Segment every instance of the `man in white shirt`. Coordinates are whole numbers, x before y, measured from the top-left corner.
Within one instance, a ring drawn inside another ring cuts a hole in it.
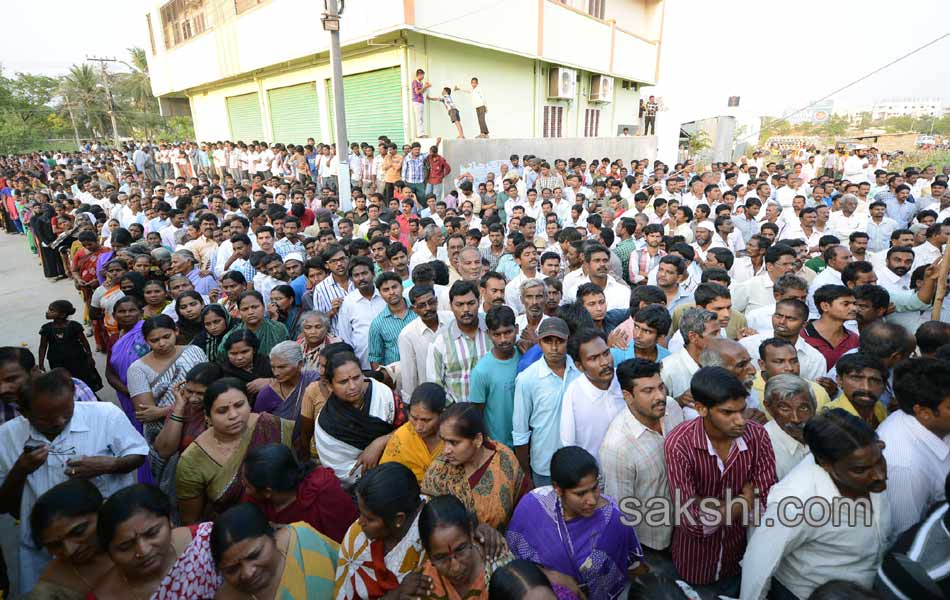
[[[782,479],[811,452],[804,442],[803,430],[806,422],[816,414],[817,404],[808,382],[793,374],[779,374],[768,379],[764,390],[763,405],[772,419],[765,425],[765,429],[770,438],[775,456],[776,474],[778,480]]]
[[[667,434],[683,420],[683,411],[677,402],[668,396],[660,374],[662,365],[648,360],[636,358],[622,362],[617,369],[617,376],[626,406],[612,421],[601,444],[599,457],[605,493],[614,498],[635,498],[644,501],[655,498],[670,499],[663,444]],[[646,549],[660,552],[669,547],[672,539],[672,523],[653,524],[642,519],[636,526],[637,538]],[[647,509],[642,503],[639,508]]]
[[[411,398],[413,392],[419,383],[426,381],[427,359],[428,349],[447,325],[447,319],[440,315],[438,309],[438,299],[432,286],[418,285],[409,290],[410,307],[419,317],[404,327],[397,338],[400,356],[400,373],[402,398]]]
[[[444,239],[444,235],[441,228],[435,225],[428,225],[423,232],[423,243],[415,246],[410,259],[409,268],[411,273],[414,268],[419,265],[434,260],[443,260],[448,266],[449,262],[446,248],[442,244]]]
[[[854,183],[859,183],[867,181],[867,173],[868,163],[866,157],[866,150],[862,148],[857,148],[853,152],[844,163],[842,178]]]
[[[471,86],[471,90],[462,90],[459,86],[455,86],[455,90],[470,93],[473,107],[475,108],[477,118],[479,123],[480,133],[476,138],[489,138],[489,131],[485,116],[487,112],[487,107],[483,93],[479,85],[479,81],[477,77],[472,77],[470,81]]]
[[[809,308],[809,319],[817,319],[820,315],[814,301],[814,294],[816,290],[825,285],[843,285],[841,273],[852,260],[852,256],[848,247],[841,245],[833,245],[826,248],[823,253],[823,257],[826,263],[826,268],[813,279],[810,285],[807,301]]]
[[[758,356],[760,343],[768,339],[774,337],[784,340],[795,347],[800,366],[800,374],[809,381],[816,381],[827,376],[827,364],[820,352],[803,340],[800,336],[800,332],[807,322],[807,307],[801,299],[790,293],[789,297],[781,299],[773,306],[769,331],[739,339],[739,343],[746,347],[751,355]]]
[[[593,283],[603,290],[608,310],[629,308],[630,298],[630,288],[609,276],[611,253],[604,245],[587,245],[584,251],[584,270],[587,274],[574,279],[570,287],[565,287],[563,303],[567,303],[575,301],[578,288],[585,283]]]
[[[690,391],[690,384],[693,374],[699,370],[699,357],[709,341],[718,337],[720,326],[716,313],[696,306],[686,310],[681,317],[679,331],[685,341],[685,347],[663,359],[662,379],[667,391],[681,405],[686,420],[694,418],[699,414],[692,407],[693,400]]]
[[[771,246],[766,250],[764,259],[766,272],[740,283],[733,284],[731,288],[733,309],[739,312],[747,312],[774,303],[773,287],[776,280],[784,275],[794,273],[796,266],[796,254],[795,250],[784,244],[779,243]]]
[[[843,577],[869,589],[887,548],[891,510],[885,492],[888,473],[882,451],[870,427],[858,417],[843,411],[827,411],[812,418],[808,424],[811,456],[807,456],[787,476],[772,487],[761,523],[769,525],[756,527],[750,536],[742,563],[742,599],[763,600],[771,588],[784,587],[781,597],[808,598],[817,587],[831,580]],[[820,521],[810,517],[815,504],[824,508]]]
[[[933,264],[943,253],[943,247],[947,242],[950,231],[950,226],[937,222],[928,227],[926,233],[926,241],[922,244],[914,248],[915,258],[914,262],[911,268],[911,273],[921,266]]]
[[[341,339],[352,346],[364,369],[370,369],[368,353],[369,329],[373,320],[386,305],[373,282],[374,265],[369,258],[357,256],[351,259],[349,268],[350,278],[355,289],[345,296],[339,310],[337,325]]]
[[[573,337],[571,347],[576,349],[573,357],[583,376],[577,378],[567,385],[563,395],[560,424],[560,440],[562,446],[580,446],[597,457],[604,436],[612,420],[625,406],[622,392],[614,370],[614,362],[605,334],[595,329],[577,331]]]
[[[866,217],[857,213],[858,200],[856,196],[852,194],[844,194],[840,201],[841,210],[832,212],[829,219],[827,227],[834,232],[842,240],[848,238],[850,234],[856,231],[863,231],[866,227]]]
[[[877,434],[885,444],[884,456],[887,461],[888,484],[886,494],[891,506],[892,538],[902,533],[924,518],[935,503],[946,500],[944,484],[950,471],[950,373],[946,362],[930,358],[917,358],[901,364],[895,369],[894,392],[901,409],[890,414],[877,429]]]
[[[104,497],[135,483],[135,472],[144,462],[149,450],[147,443],[117,406],[108,402],[74,402],[75,384],[65,369],[55,369],[50,372],[34,376],[18,399],[21,415],[0,427],[0,497],[3,501],[0,511],[20,517],[19,534],[19,582],[22,590],[32,589],[50,558],[45,550],[36,548],[32,538],[29,516],[38,497],[56,485],[73,478],[87,479],[97,486]]]
[[[534,279],[537,275],[537,250],[532,242],[523,242],[515,248],[514,257],[518,263],[520,268],[519,274],[506,284],[505,293],[506,304],[512,308],[517,316],[524,313],[524,307],[521,301],[521,284],[527,280]]]

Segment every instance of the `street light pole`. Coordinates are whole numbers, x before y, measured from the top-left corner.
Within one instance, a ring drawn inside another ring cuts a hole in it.
[[[345,109],[342,69],[342,57],[339,34],[341,10],[338,5],[338,0],[325,0],[326,11],[322,19],[323,28],[330,33],[330,59],[332,70],[331,82],[333,95],[335,114],[335,136],[337,149],[338,171],[338,197],[340,209],[346,211],[352,209],[352,202],[350,188],[350,176],[348,155],[349,149],[346,130]]]

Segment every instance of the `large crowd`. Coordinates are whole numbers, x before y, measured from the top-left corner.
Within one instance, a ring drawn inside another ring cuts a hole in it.
[[[36,355],[25,347],[0,347],[0,510],[19,519],[19,589],[29,598],[611,599],[616,598],[950,598],[950,339],[943,258],[950,231],[949,167],[895,165],[873,147],[828,164],[808,148],[774,160],[761,153],[713,165],[511,155],[497,170],[475,178],[431,149],[380,140],[349,147],[232,142],[83,146],[81,151],[0,157],[0,213],[5,231],[38,255],[49,280],[71,279],[76,291],[47,306]],[[349,166],[351,198],[338,197],[340,161]],[[98,400],[105,385],[116,391],[118,404]]]

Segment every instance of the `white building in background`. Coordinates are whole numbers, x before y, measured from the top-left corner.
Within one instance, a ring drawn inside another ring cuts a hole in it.
[[[898,99],[876,101],[871,108],[872,119],[877,120],[895,117],[909,116],[914,118],[929,117],[941,117],[944,113],[944,101],[939,98],[904,98]]]
[[[640,87],[656,83],[663,26],[664,0],[386,0],[347,0],[340,24],[348,139],[373,143],[382,134],[399,144],[417,137],[409,88],[417,68],[425,69],[430,95],[438,96],[445,86],[469,89],[469,78],[478,76],[488,109],[487,120],[492,138],[585,137],[615,137],[626,127],[637,134]],[[198,140],[231,140],[303,143],[310,137],[322,142],[333,142],[333,95],[330,87],[329,36],[321,27],[322,0],[146,0],[144,9],[149,41],[147,52],[153,90],[166,112],[191,112]],[[430,136],[456,137],[442,103],[426,102],[425,128]],[[471,95],[456,90],[453,94],[467,137],[475,137],[478,127]]]

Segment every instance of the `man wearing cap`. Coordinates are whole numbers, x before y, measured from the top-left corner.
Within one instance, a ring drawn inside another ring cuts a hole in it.
[[[844,163],[842,178],[854,183],[859,183],[867,181],[867,173],[868,163],[866,157],[866,150],[864,146],[860,146],[855,148],[853,152]]]
[[[283,258],[284,267],[288,274],[290,281],[289,285],[293,288],[295,295],[295,305],[300,306],[307,291],[307,278],[303,268],[305,263],[303,255],[297,252],[292,252]]]
[[[701,265],[705,263],[707,259],[707,254],[712,245],[712,238],[715,231],[715,228],[712,222],[707,219],[696,224],[694,233],[695,237],[695,241],[691,245],[696,252],[695,259]]]
[[[560,424],[561,400],[565,387],[581,374],[567,352],[567,341],[570,333],[567,323],[559,317],[550,317],[543,320],[538,327],[539,344],[542,351],[542,359],[534,362],[517,376],[515,384],[514,404],[512,420],[514,448],[523,469],[531,472],[535,486],[550,485],[550,461],[555,451],[560,448]]]

